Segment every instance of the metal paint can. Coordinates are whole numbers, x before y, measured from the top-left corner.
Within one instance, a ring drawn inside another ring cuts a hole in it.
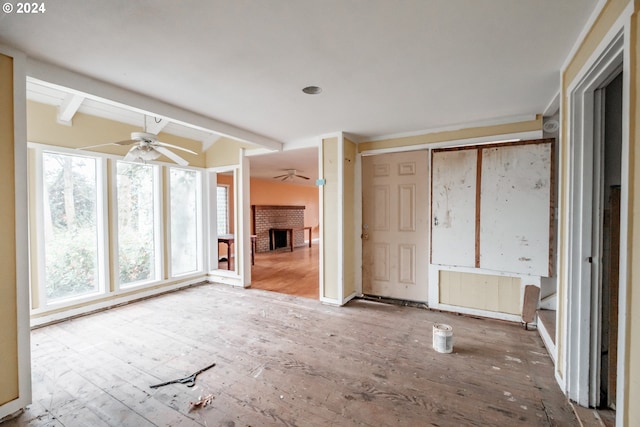
[[[436,323],[433,327],[433,346],[434,350],[440,353],[451,353],[453,349],[453,328],[449,325]]]

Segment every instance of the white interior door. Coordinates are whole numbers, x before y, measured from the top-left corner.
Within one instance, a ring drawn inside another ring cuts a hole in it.
[[[414,151],[412,152],[392,153],[363,157],[362,167],[363,175],[363,294],[426,302],[428,293],[429,233],[428,202],[428,151]]]

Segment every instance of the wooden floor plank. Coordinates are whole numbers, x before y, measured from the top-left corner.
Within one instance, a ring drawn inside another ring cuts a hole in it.
[[[64,425],[247,426],[275,425],[304,426],[405,426],[426,425],[451,426],[512,426],[578,425],[571,409],[553,378],[553,367],[536,332],[525,330],[515,324],[354,299],[345,307],[326,306],[316,300],[255,289],[242,289],[213,284],[198,286],[32,331],[34,405],[10,426]],[[431,347],[432,327],[435,322],[451,324],[454,331],[454,353],[437,354]],[[215,362],[216,366],[198,376],[196,388],[189,388],[178,383],[152,390],[151,384],[184,376]],[[190,403],[211,393],[213,400],[209,406],[190,411]]]

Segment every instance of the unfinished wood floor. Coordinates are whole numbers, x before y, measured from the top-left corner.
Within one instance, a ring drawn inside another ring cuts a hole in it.
[[[578,425],[553,377],[552,364],[537,333],[513,324],[355,299],[345,307],[326,306],[314,300],[262,291],[213,284],[198,286],[32,331],[32,350],[34,404],[18,419],[6,423],[1,427],[18,426],[323,426],[515,426]],[[439,354],[431,349],[433,322],[451,324],[454,331],[454,354]],[[179,383],[151,390],[150,385],[188,375],[214,362],[216,366],[198,376],[196,388],[189,388]],[[214,398],[210,406],[189,412],[190,402],[210,393]]]

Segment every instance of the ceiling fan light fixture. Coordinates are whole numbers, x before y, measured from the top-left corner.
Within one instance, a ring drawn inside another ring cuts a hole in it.
[[[306,86],[308,87],[304,87],[302,90],[305,94],[314,95],[320,94],[322,92],[322,88],[318,86]]]

